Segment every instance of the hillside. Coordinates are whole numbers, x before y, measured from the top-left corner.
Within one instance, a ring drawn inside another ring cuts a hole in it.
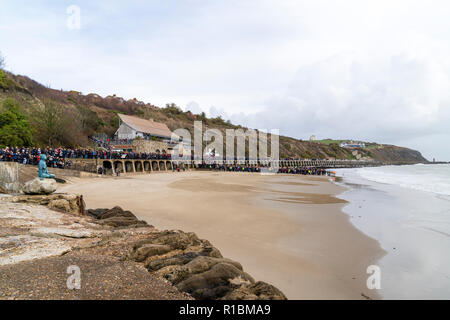
[[[19,103],[21,111],[30,119],[34,132],[34,144],[42,146],[51,145],[56,146],[63,145],[69,147],[82,147],[89,146],[89,136],[100,133],[104,133],[110,136],[115,132],[118,126],[118,113],[136,116],[165,123],[172,130],[179,128],[187,128],[193,135],[193,120],[203,120],[204,127],[220,129],[224,134],[226,129],[246,128],[231,123],[220,118],[208,118],[203,114],[194,114],[189,111],[185,112],[174,104],[169,104],[162,108],[134,99],[126,100],[115,95],[102,97],[94,93],[84,95],[76,91],[66,91],[49,88],[25,76],[16,75],[0,70],[0,103],[10,97]],[[367,148],[358,149],[356,153],[352,150],[340,147],[337,141],[330,140],[326,143],[310,141],[304,141],[280,135],[280,158],[315,158],[320,159],[327,158],[346,159],[369,158],[386,163],[407,163],[428,162],[418,151],[400,147],[374,144],[370,144]]]

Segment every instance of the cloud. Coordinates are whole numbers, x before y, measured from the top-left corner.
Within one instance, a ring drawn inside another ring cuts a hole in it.
[[[184,111],[190,111],[194,114],[199,114],[204,111],[200,108],[199,104],[193,101],[192,101],[188,103],[184,109]]]
[[[215,116],[219,114],[233,122],[259,128],[280,128],[283,134],[306,139],[313,133],[319,136],[362,139],[387,143],[403,143],[450,160],[450,150],[426,141],[448,136],[448,88],[450,52],[450,4],[445,0],[424,1],[418,0],[348,0],[344,1],[310,0],[187,1],[161,0],[99,1],[75,1],[81,9],[81,30],[68,30],[66,8],[74,2],[44,0],[36,2],[17,0],[13,2],[0,1],[0,24],[1,50],[5,56],[8,70],[27,75],[53,88],[73,89],[86,93],[95,92],[104,96],[113,93],[128,99],[135,98],[161,106],[170,101],[184,107],[194,101],[199,109]]]
[[[401,141],[415,140],[428,135],[442,135],[450,140],[449,124],[450,118],[450,73],[447,65],[431,60],[400,55],[392,56],[386,59],[369,59],[352,54],[333,56],[326,60],[299,68],[285,94],[268,101],[265,110],[249,115],[238,114],[230,116],[233,121],[240,121],[251,127],[268,128],[279,128],[282,133],[290,136],[308,138],[312,133],[322,138],[351,138],[371,141],[376,140],[386,143],[395,143]],[[439,154],[444,157],[446,153],[444,148]]]

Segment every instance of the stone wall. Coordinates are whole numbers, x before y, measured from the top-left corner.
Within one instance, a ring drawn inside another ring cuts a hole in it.
[[[133,143],[134,151],[140,153],[156,153],[158,149],[160,153],[164,153],[163,152],[169,153],[170,152],[168,144],[163,142],[158,141],[139,139],[137,139],[133,141]]]
[[[97,171],[97,160],[95,159],[70,159],[72,162],[71,169],[74,170],[96,173]]]
[[[19,164],[14,162],[0,162],[0,193],[4,192],[5,193],[12,193],[19,192],[20,188],[19,177]]]

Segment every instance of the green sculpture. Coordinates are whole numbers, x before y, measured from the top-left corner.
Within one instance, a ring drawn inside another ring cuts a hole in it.
[[[48,179],[55,178],[55,175],[49,173],[47,167],[46,162],[47,156],[44,154],[43,153],[40,157],[39,166],[39,176],[40,180],[44,180],[46,178],[50,178]]]

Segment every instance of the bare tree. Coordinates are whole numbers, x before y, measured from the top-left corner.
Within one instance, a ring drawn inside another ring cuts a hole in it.
[[[51,100],[44,100],[43,105],[36,108],[33,113],[33,124],[39,145],[55,147],[59,146],[74,147],[87,144],[87,138],[83,132],[82,123],[80,120],[80,114],[76,109],[63,105]]]
[[[0,69],[3,69],[5,65],[5,61],[4,56],[3,58],[1,51],[0,53]]]
[[[34,118],[38,128],[37,133],[40,137],[41,141],[45,142],[48,146],[54,146],[60,141],[62,137],[62,133],[64,129],[66,122],[64,118],[64,111],[62,107],[58,104],[52,101],[47,100],[39,110],[35,113]]]

